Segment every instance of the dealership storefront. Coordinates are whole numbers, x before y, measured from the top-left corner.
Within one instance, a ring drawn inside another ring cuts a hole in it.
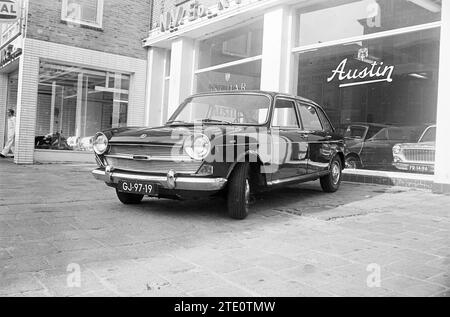
[[[444,51],[449,51],[450,32],[449,27],[450,5],[444,1],[426,0],[298,1],[232,0],[228,1],[186,2],[177,1],[172,9],[156,17],[153,30],[145,41],[148,52],[147,102],[153,115],[146,118],[148,125],[161,123],[169,117],[184,98],[193,93],[213,91],[258,89],[285,92],[312,99],[324,107],[333,123],[349,140],[349,157],[354,154],[355,160],[350,160],[353,168],[382,173],[398,173],[406,170],[394,167],[393,147],[398,144],[418,144],[422,135],[428,146],[420,150],[417,159],[432,162],[428,167],[407,170],[408,174],[422,175],[426,179],[433,178],[437,191],[450,182],[450,169],[446,163],[450,158],[446,146],[447,125],[440,123],[449,112],[445,73],[450,72]],[[434,144],[437,132],[436,149]]]
[[[0,81],[3,85],[5,93],[2,92],[2,113],[6,113],[6,109],[15,109],[17,113],[16,144],[14,162],[20,164],[29,164],[35,162],[48,162],[69,161],[94,162],[92,148],[92,138],[98,131],[128,125],[142,125],[143,108],[141,101],[145,95],[145,61],[127,57],[114,55],[58,44],[29,39],[20,39],[21,45],[25,48],[21,56],[0,68]],[[6,132],[0,137],[5,140]]]

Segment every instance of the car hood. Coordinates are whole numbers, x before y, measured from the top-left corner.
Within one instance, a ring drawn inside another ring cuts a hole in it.
[[[181,143],[189,136],[195,134],[204,133],[209,136],[214,133],[215,137],[232,133],[238,133],[245,130],[245,127],[233,126],[212,126],[204,125],[202,126],[163,126],[151,128],[144,127],[126,128],[111,130],[105,134],[109,134],[110,143],[154,144],[163,145],[172,145]]]
[[[424,142],[420,143],[411,143],[397,144],[403,149],[435,149],[435,142]]]

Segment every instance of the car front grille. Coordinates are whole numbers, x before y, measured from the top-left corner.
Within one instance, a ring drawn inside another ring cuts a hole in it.
[[[201,162],[192,161],[188,162],[157,161],[142,161],[112,157],[107,157],[108,165],[116,169],[127,171],[147,173],[159,173],[166,174],[169,170],[173,170],[178,173],[195,174],[201,166]]]
[[[162,157],[181,156],[183,151],[181,146],[176,146],[154,145],[117,145],[113,144],[110,150],[109,155],[144,155],[158,157]]]
[[[406,160],[412,162],[419,162],[434,163],[435,161],[435,150],[429,149],[408,149],[404,150],[404,155]]]
[[[184,155],[181,147],[158,145],[115,145],[113,144],[106,158],[108,165],[118,170],[147,173],[157,173],[166,174],[169,170],[173,170],[177,173],[190,174],[195,174],[201,166],[202,162],[192,160]],[[141,157],[138,159],[132,159],[137,156]]]

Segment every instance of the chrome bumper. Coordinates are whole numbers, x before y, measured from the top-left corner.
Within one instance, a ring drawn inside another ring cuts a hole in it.
[[[110,185],[117,184],[120,180],[139,181],[154,183],[165,189],[183,190],[192,191],[217,191],[223,189],[227,183],[227,179],[221,178],[184,177],[175,177],[175,187],[169,186],[168,177],[151,175],[145,175],[127,172],[109,172],[109,173],[102,169],[97,169],[91,172],[97,180],[103,181]]]

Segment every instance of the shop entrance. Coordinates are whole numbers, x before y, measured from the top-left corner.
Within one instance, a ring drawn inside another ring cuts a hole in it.
[[[6,144],[8,137],[8,133],[7,112],[10,108],[16,112],[17,105],[18,83],[18,70],[17,70],[12,72],[8,75],[7,94],[7,98],[5,110],[5,116],[4,114],[5,121],[3,126],[4,128],[4,137],[3,144]]]
[[[98,131],[126,126],[128,111],[128,102],[130,75],[99,70],[89,69],[66,65],[51,64],[46,62],[41,62],[39,83],[35,141],[35,148],[39,150],[50,150],[92,152],[92,146],[93,138]]]

